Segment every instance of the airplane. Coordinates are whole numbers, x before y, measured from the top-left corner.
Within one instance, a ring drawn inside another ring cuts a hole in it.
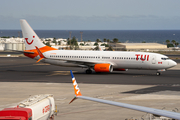
[[[71,50],[60,50],[44,45],[41,41],[37,35],[27,22],[27,21],[23,19],[21,20],[20,21],[21,27],[24,39],[25,45],[24,55],[35,60],[38,62],[42,61],[40,62],[48,63],[54,65],[69,67],[76,67],[87,68],[86,72],[87,74],[91,74],[93,69],[96,73],[105,72],[122,71],[126,71],[129,69],[133,69],[152,70],[157,70],[157,75],[160,75],[162,71],[164,71],[169,68],[176,66],[177,64],[176,62],[168,58],[167,56],[155,53],[143,52],[138,52],[116,51],[93,51]]]
[[[80,88],[79,88],[75,78],[72,71],[70,70],[71,75],[74,89],[75,95],[75,97],[71,100],[69,104],[73,102],[74,100],[78,99],[82,99],[91,101],[98,102],[102,103],[116,106],[125,108],[134,110],[144,112],[150,113],[154,115],[155,116],[159,117],[163,116],[166,117],[180,120],[180,113],[174,112],[163,110],[152,108],[141,106],[129,104],[118,102],[107,100],[95,98],[84,96],[81,94]]]

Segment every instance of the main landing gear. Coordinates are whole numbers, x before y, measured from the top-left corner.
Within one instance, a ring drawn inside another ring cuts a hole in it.
[[[91,74],[92,72],[92,70],[90,68],[86,70],[86,74]]]

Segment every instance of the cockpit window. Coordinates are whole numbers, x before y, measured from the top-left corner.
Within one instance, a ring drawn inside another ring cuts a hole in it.
[[[163,60],[169,60],[169,58],[160,58]]]

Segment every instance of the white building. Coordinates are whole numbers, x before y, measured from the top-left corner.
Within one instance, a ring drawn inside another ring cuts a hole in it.
[[[56,41],[57,45],[63,45],[67,45],[67,39],[59,38],[57,38]],[[56,44],[51,44],[54,40],[54,38],[41,38],[41,41],[45,43],[50,42],[50,45],[54,45]],[[59,43],[60,41],[60,44]]]
[[[13,38],[0,38],[0,43],[24,43],[24,38],[21,38],[17,37],[19,38],[15,38],[11,37]]]
[[[1,51],[6,50],[21,50],[19,51],[24,50],[25,50],[24,39],[25,38],[0,38],[0,50],[3,50]]]

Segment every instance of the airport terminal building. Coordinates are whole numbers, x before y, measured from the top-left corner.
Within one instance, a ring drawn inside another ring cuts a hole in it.
[[[109,43],[109,46],[112,46],[114,50],[118,50],[116,51],[120,50],[135,51],[141,50],[143,51],[147,51],[162,50],[169,50],[169,48],[167,48],[167,45],[156,43],[115,43],[117,44],[113,43]]]

